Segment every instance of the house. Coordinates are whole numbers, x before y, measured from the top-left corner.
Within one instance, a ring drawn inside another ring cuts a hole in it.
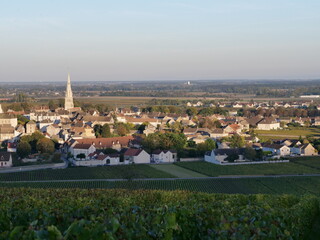
[[[45,119],[43,120],[38,123],[38,127],[40,130],[40,131],[44,132],[49,125],[53,124],[53,121],[49,119]]]
[[[0,125],[0,142],[7,140],[11,140],[18,135],[19,135],[19,133],[15,131],[15,128],[8,124],[2,124],[4,125]]]
[[[11,143],[13,142],[8,142],[7,147],[7,152],[16,152],[17,150],[17,143],[15,142]]]
[[[177,155],[175,151],[167,150],[155,150],[154,152],[153,150],[151,157],[151,161],[157,163],[169,163],[177,161]]]
[[[290,151],[291,152],[289,147],[285,145],[275,144],[262,144],[262,150],[267,152],[271,152],[273,155],[286,156],[290,155]]]
[[[76,144],[76,145],[72,147],[69,149],[71,154],[73,155],[76,160],[82,160],[76,156],[78,156],[80,154],[84,154],[85,156],[84,160],[87,160],[89,155],[90,154],[96,151],[96,148],[91,144]]]
[[[316,149],[309,143],[305,144],[302,144],[291,147],[291,151],[293,154],[297,154],[303,156],[311,156],[318,155],[318,153]]]
[[[11,153],[7,152],[0,152],[0,168],[12,167],[12,158]]]
[[[143,163],[150,163],[150,156],[147,152],[142,149],[136,149],[130,148],[126,150],[124,154],[124,159],[125,163],[131,164],[132,163],[138,163],[136,164]]]
[[[9,114],[0,114],[0,125],[9,125],[15,128],[18,124],[17,117],[15,117]]]
[[[221,128],[217,128],[213,130],[212,129],[210,136],[211,138],[215,138],[216,139],[221,138],[229,135],[223,131],[225,130]]]
[[[96,149],[101,149],[111,148],[119,151],[123,148],[128,147],[130,147],[134,139],[135,141],[135,137],[131,136],[125,136],[121,137],[101,138],[91,138],[81,139],[77,139],[71,142],[70,141],[70,146],[73,146],[78,143],[83,144],[90,144],[94,145]]]
[[[224,132],[229,134],[230,133],[237,133],[237,134],[241,133],[241,127],[237,124],[231,124],[224,128]]]
[[[239,156],[239,158],[234,161],[245,161],[244,154],[244,148],[239,148],[233,149],[235,148],[230,148],[228,149],[213,149],[210,153],[210,151],[205,153],[204,161],[205,159],[205,161],[217,164],[220,164],[224,162],[228,162],[225,159],[229,156],[233,154],[235,154]]]
[[[265,118],[259,122],[257,124],[257,129],[260,130],[266,130],[279,129],[280,127],[280,123],[275,120],[275,119],[271,117],[269,118]]]
[[[30,134],[34,133],[37,129],[37,127],[36,123],[32,120],[30,121],[26,124],[26,134]]]

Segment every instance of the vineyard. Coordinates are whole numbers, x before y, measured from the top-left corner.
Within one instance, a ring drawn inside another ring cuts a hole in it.
[[[71,188],[94,189],[123,189],[136,190],[140,189],[159,190],[185,190],[197,192],[214,193],[243,194],[256,194],[260,193],[267,194],[292,194],[296,195],[311,194],[320,196],[320,177],[283,177],[281,178],[254,178],[232,179],[190,179],[160,180],[119,181],[62,181],[56,182],[52,181],[46,182],[1,182],[0,187],[13,188],[25,187],[36,188]]]
[[[295,159],[291,162],[287,163],[279,163],[261,164],[243,165],[223,166],[210,163],[202,161],[198,162],[179,162],[175,163],[176,165],[205,175],[214,177],[224,175],[268,175],[291,174],[295,174],[320,173],[320,159],[318,156],[317,158]]]
[[[140,165],[110,166],[90,167],[75,167],[63,169],[48,169],[32,171],[9,173],[0,173],[0,181],[24,181],[47,180],[61,180],[84,179],[121,179],[144,178],[171,178],[175,176],[165,172],[156,169],[149,166],[149,165],[142,164]]]
[[[10,189],[0,188],[0,239],[132,239],[270,239],[305,239],[310,238],[310,233],[314,235],[314,222],[319,213],[319,203],[317,198],[311,196],[297,197],[289,195],[234,195],[210,194],[176,191],[172,192],[158,191],[99,190],[63,189],[26,189],[16,188]]]

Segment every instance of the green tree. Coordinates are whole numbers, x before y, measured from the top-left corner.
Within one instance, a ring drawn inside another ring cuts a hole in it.
[[[53,100],[51,100],[48,102],[48,106],[50,110],[56,110],[54,109],[58,108],[59,105]]]
[[[251,147],[246,147],[244,151],[244,157],[249,160],[255,160],[257,155],[255,150]]]
[[[86,157],[84,153],[81,153],[76,156],[78,159],[82,159],[86,158]]]
[[[209,138],[205,141],[205,143],[206,145],[208,150],[212,150],[216,148],[216,143],[213,139]]]
[[[29,154],[30,156],[31,151],[31,147],[29,143],[24,141],[21,141],[17,146],[17,154],[20,158],[24,158],[28,156]]]
[[[18,124],[24,125],[23,126],[28,122],[29,122],[29,119],[26,117],[22,115],[19,115],[17,116]]]
[[[238,134],[234,134],[233,136],[229,138],[230,144],[231,147],[234,148],[240,148],[244,146],[245,145],[245,141],[244,141],[243,137],[239,136]]]
[[[96,138],[97,137],[101,137],[102,129],[102,125],[98,124],[97,124],[95,125],[94,126],[94,130]]]
[[[235,153],[233,153],[229,155],[228,156],[225,160],[229,162],[233,162],[238,159],[239,159],[239,155]]]
[[[118,135],[120,136],[124,136],[129,132],[125,124],[121,123],[119,123],[118,125],[117,123],[116,130]]]
[[[43,138],[39,140],[38,140],[37,144],[36,147],[37,145],[37,150],[42,153],[49,153],[49,154],[53,153],[55,149],[54,142],[51,140],[47,138]]]
[[[108,124],[104,124],[101,129],[101,136],[104,137],[111,137],[110,126]]]
[[[194,107],[191,107],[187,109],[186,112],[189,116],[196,116],[198,114],[198,110]]]

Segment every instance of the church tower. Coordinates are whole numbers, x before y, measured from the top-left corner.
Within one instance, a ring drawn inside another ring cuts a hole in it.
[[[65,101],[65,110],[68,110],[74,108],[73,97],[72,91],[71,89],[71,85],[70,74],[68,74],[68,78],[66,90]]]

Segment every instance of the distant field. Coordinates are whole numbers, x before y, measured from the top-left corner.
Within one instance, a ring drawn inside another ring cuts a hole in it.
[[[300,137],[300,136],[305,137],[308,135],[312,135],[314,137],[320,137],[320,129],[318,128],[309,128],[305,129],[296,129],[272,130],[269,131],[265,130],[255,130],[255,133],[259,136],[257,137],[261,136],[264,138],[289,138],[296,139]]]
[[[224,166],[214,164],[202,161],[200,162],[178,162],[174,164],[196,172],[213,177],[227,175],[259,175],[294,174],[320,173],[320,169],[313,167],[312,164],[316,164],[320,163],[320,157],[311,159],[307,162],[311,165],[305,165],[299,164],[301,160],[298,161],[298,163],[293,162],[287,163],[260,164],[246,165]]]
[[[0,187],[6,187],[10,188],[15,187],[46,188],[61,188],[104,189],[125,189],[134,190],[141,189],[164,190],[185,190],[198,192],[215,193],[225,193],[232,194],[236,193],[247,194],[255,194],[259,193],[270,194],[293,194],[297,195],[312,194],[320,196],[320,177],[283,177],[281,178],[255,178],[233,179],[206,179],[174,180],[150,180],[128,181],[118,181],[114,182],[106,181],[97,181],[57,182],[39,182],[27,183],[23,182],[19,183],[0,182]]]
[[[9,173],[0,173],[0,181],[24,181],[47,180],[59,180],[82,179],[120,179],[143,178],[171,178],[175,176],[165,172],[158,170],[147,165],[140,165],[136,165],[116,166],[92,167],[77,167],[62,169],[49,169],[32,171]]]

